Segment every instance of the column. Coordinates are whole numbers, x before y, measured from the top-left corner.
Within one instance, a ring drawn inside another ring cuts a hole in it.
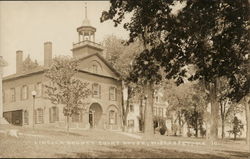
[[[91,41],[91,32],[89,30],[89,41]]]

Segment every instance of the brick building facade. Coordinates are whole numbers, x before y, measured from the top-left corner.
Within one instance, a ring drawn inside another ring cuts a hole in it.
[[[103,53],[103,47],[99,44],[95,42],[95,36],[96,28],[90,25],[90,22],[86,16],[81,27],[78,27],[77,30],[79,38],[78,42],[73,44],[72,52],[74,57],[80,59],[79,71],[74,77],[89,83],[88,87],[92,91],[92,95],[86,99],[87,105],[86,111],[81,111],[80,115],[74,115],[71,119],[70,127],[87,128],[92,127],[104,129],[120,129],[121,127],[121,81],[118,74],[105,59]],[[19,50],[16,53],[16,74],[10,75],[3,78],[3,110],[5,119],[11,124],[23,126],[32,126],[34,122],[36,126],[65,126],[66,118],[63,114],[63,105],[53,105],[46,97],[45,89],[44,85],[50,82],[44,75],[45,72],[51,64],[52,60],[52,43],[47,41],[44,45],[44,66],[40,66],[27,71],[23,71],[23,52]],[[37,94],[34,99],[31,92],[35,90]]]

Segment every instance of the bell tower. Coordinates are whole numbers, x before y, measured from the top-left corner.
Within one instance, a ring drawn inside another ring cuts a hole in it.
[[[99,44],[95,42],[95,36],[96,28],[92,26],[91,27],[90,21],[87,16],[87,5],[85,2],[85,17],[81,26],[77,28],[78,36],[78,41],[77,43],[73,43],[73,49],[71,50],[73,53],[73,57],[80,58],[96,53],[103,54],[103,47]]]

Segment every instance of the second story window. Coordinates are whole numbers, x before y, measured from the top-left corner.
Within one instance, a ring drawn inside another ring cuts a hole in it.
[[[92,96],[96,98],[101,98],[101,86],[99,84],[95,83],[93,83],[92,86]]]
[[[130,113],[131,112],[134,112],[134,105],[131,104],[129,108]]]
[[[37,93],[37,97],[41,97],[43,92],[42,87],[43,89],[42,84],[43,83],[39,82],[35,85],[35,88]]]
[[[15,102],[16,100],[16,93],[15,88],[11,88],[10,91],[11,96],[10,94],[11,99],[11,102]]]
[[[25,100],[28,99],[28,87],[29,86],[26,85],[22,86],[21,91],[21,99]]]
[[[109,99],[115,101],[116,99],[116,92],[117,92],[115,87],[110,87],[109,92]]]

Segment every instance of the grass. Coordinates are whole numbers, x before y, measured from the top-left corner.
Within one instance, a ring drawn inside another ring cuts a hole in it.
[[[47,158],[45,157],[54,158],[93,158],[97,157],[106,158],[176,158],[199,158],[214,159],[231,158],[235,159],[246,158],[250,155],[250,153],[246,152],[244,147],[244,143],[233,143],[210,147],[206,145],[199,146],[170,144],[171,145],[160,145],[156,144],[150,145],[143,144],[137,145],[134,143],[143,142],[150,143],[150,141],[185,141],[187,138],[162,136],[156,135],[152,138],[143,137],[143,140],[136,139],[114,132],[99,130],[72,130],[69,134],[63,129],[37,129],[34,131],[28,128],[14,127],[0,127],[1,130],[13,129],[13,128],[17,129],[24,134],[32,134],[41,135],[41,137],[37,137],[25,135],[21,135],[20,137],[16,138],[0,132],[0,158],[25,158],[29,157],[34,158]],[[203,139],[199,139],[189,138],[188,141],[204,141]],[[98,143],[102,140],[101,144]],[[117,144],[118,140],[120,144]],[[125,141],[128,144],[124,144]]]

